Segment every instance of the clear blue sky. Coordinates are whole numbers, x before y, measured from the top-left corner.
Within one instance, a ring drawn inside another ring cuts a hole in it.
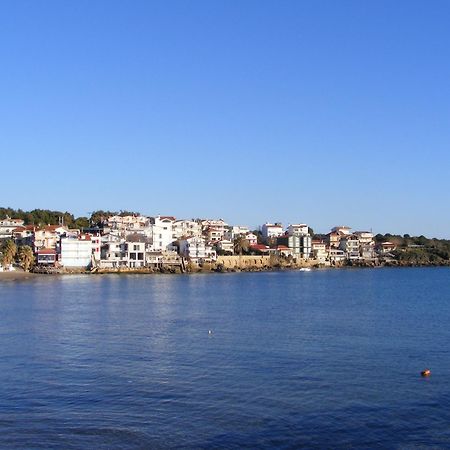
[[[336,223],[379,232],[411,233],[450,238],[450,1],[236,1],[49,1],[3,0],[0,4],[0,142],[1,180],[0,205],[24,209],[43,208],[68,210],[82,216],[95,209],[137,210],[147,214],[171,214],[181,217],[221,217],[232,223],[255,225],[268,221],[307,222],[317,231],[326,231]]]

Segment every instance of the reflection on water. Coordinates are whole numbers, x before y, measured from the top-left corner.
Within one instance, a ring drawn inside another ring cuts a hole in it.
[[[450,368],[448,354],[450,306],[449,269],[389,269],[174,276],[86,276],[44,277],[21,282],[0,284],[0,448],[160,448],[175,447],[196,448],[349,447],[394,447],[422,445],[447,447],[450,441],[450,391],[447,385]],[[421,379],[418,372],[429,365],[434,373],[430,379]]]

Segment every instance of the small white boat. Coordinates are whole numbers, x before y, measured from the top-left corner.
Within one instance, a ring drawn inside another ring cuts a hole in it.
[[[304,272],[309,272],[313,269],[309,268],[300,268],[299,271]]]

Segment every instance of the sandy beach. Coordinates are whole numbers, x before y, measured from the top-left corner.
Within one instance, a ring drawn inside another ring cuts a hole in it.
[[[32,278],[37,276],[37,274],[21,271],[23,270],[16,270],[12,271],[0,272],[0,283],[4,281],[15,281],[27,279]]]

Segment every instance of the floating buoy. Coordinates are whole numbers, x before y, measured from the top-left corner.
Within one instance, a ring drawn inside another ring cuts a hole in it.
[[[212,334],[212,330],[209,330],[208,333],[209,334],[211,335]]]
[[[422,371],[421,372],[421,376],[424,377],[429,377],[431,375],[431,371],[430,369],[426,369]]]

